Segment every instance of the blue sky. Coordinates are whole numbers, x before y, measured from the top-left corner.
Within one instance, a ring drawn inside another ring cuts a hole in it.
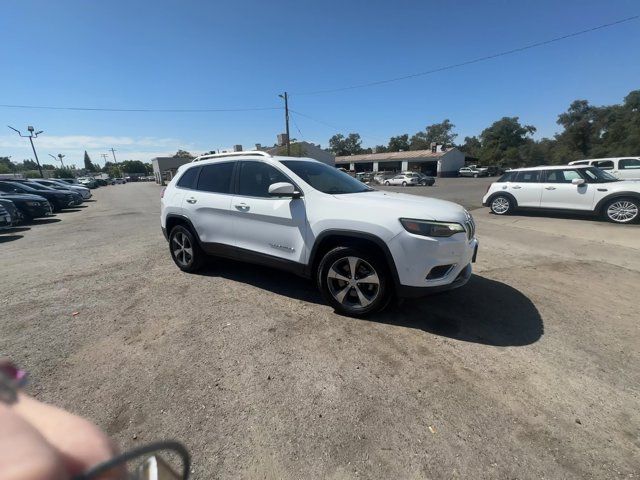
[[[276,1],[110,0],[4,1],[0,23],[4,43],[0,51],[0,104],[126,108],[233,108],[282,106],[277,93],[291,91],[290,108],[314,119],[293,114],[292,137],[326,145],[333,133],[360,132],[366,147],[386,142],[391,134],[414,133],[429,124],[450,118],[460,136],[475,135],[501,116],[519,116],[522,122],[538,127],[538,138],[557,132],[556,118],[574,99],[584,98],[596,105],[618,103],[631,90],[640,88],[640,21],[634,21],[531,50],[427,76],[371,87],[314,96],[302,93],[391,78],[457,63],[640,14],[638,0],[469,1]],[[100,155],[114,146],[120,159],[146,159],[182,148],[198,153],[239,143],[248,148],[255,143],[272,144],[283,127],[283,111],[180,113],[90,112],[0,108],[0,156],[11,155],[14,162],[33,157],[27,142],[3,126],[8,125],[24,129],[31,124],[46,132],[36,140],[41,161],[52,160],[47,154],[66,153],[68,162],[81,164],[83,150],[88,150],[93,160],[102,162]]]

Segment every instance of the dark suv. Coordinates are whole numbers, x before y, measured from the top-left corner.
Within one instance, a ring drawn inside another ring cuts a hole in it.
[[[15,194],[15,193],[24,194],[38,195],[45,198],[52,205],[53,211],[59,211],[65,208],[73,207],[76,201],[72,194],[54,190],[52,189],[39,190],[30,186],[27,183],[10,181],[0,181],[0,192]]]

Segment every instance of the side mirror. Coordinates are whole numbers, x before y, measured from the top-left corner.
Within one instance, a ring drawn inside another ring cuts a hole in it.
[[[581,178],[575,178],[573,179],[572,180],[572,184],[577,186],[581,186],[581,185],[585,184],[585,180]]]
[[[294,185],[290,183],[286,182],[279,182],[270,185],[268,190],[269,196],[279,197],[283,197],[300,198],[301,195],[299,191],[297,191]]]

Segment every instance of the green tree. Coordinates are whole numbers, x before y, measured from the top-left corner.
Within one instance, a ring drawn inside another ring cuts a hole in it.
[[[98,171],[99,170],[92,162],[86,150],[84,153],[84,167],[87,171],[92,172]]]
[[[361,138],[359,134],[355,133],[351,133],[346,137],[341,134],[336,134],[329,139],[329,145],[331,150],[334,155],[339,156],[355,155],[356,154],[362,153]]]
[[[536,131],[535,127],[528,125],[521,125],[518,117],[503,117],[484,130],[480,135],[480,139],[482,146],[480,157],[481,164],[498,164],[506,166],[516,166],[521,162],[521,158],[519,148],[532,141],[530,137]]]
[[[410,147],[409,140],[409,134],[402,134],[404,135],[395,136],[390,138],[386,151],[391,152],[408,151]]]
[[[410,150],[423,150],[431,148],[431,143],[435,143],[448,146],[453,146],[455,139],[459,134],[453,132],[455,125],[451,123],[449,119],[445,119],[442,122],[426,126],[425,131],[418,132],[413,136],[411,137],[410,146]]]
[[[0,163],[0,174],[8,174],[13,173],[12,169],[6,165],[2,163]]]
[[[45,170],[55,170],[57,167],[55,165],[49,164],[42,164],[42,169]]]
[[[382,145],[378,145],[373,148],[373,152],[376,153],[384,153],[388,151],[386,146]]]
[[[587,100],[574,100],[567,111],[559,115],[557,123],[564,127],[564,131],[556,137],[557,143],[564,143],[573,154],[571,159],[575,159],[579,157],[583,158],[587,157],[597,137],[598,123],[600,113],[599,109],[590,105]]]
[[[126,173],[146,174],[147,170],[144,163],[138,160],[126,160],[119,163],[120,170]]]
[[[183,150],[179,149],[173,156],[175,158],[195,158],[190,152]]]
[[[74,177],[73,170],[72,170],[68,168],[56,168],[53,174],[54,178],[72,178]]]
[[[479,139],[475,135],[470,137],[465,137],[464,144],[460,146],[461,151],[462,151],[467,155],[475,158],[479,158],[482,149],[482,145]]]

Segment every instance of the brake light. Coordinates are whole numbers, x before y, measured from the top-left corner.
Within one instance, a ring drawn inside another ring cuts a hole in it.
[[[165,197],[164,196],[164,192],[165,194],[166,187],[163,187],[161,191],[160,199],[161,198]]]

